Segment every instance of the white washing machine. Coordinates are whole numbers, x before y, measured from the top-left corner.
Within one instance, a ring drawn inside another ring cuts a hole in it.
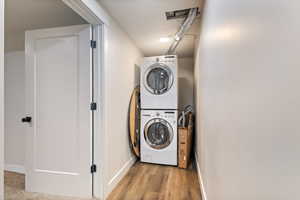
[[[141,157],[142,162],[177,166],[177,114],[178,114],[176,110],[141,110],[141,135],[140,139]]]
[[[178,78],[177,71],[178,65],[177,56],[173,55],[168,55],[166,56],[148,57],[144,58],[144,62],[141,68],[141,109],[178,109]]]

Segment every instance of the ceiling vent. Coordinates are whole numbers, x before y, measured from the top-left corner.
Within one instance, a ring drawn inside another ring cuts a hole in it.
[[[168,20],[179,19],[183,18],[187,18],[191,9],[183,9],[181,10],[177,10],[164,13],[166,14],[166,19]],[[197,15],[199,15],[200,14],[199,9],[200,8],[196,8],[197,10]]]
[[[173,37],[173,42],[169,48],[169,49],[166,54],[167,54],[171,55],[175,53],[176,49],[181,41],[182,39],[191,27],[195,20],[198,15],[199,15],[198,8],[190,8],[192,9],[188,9],[187,17],[186,15],[185,18],[182,24],[177,32]],[[175,13],[174,16],[176,16],[176,15]],[[181,16],[179,15],[177,15],[177,16]]]

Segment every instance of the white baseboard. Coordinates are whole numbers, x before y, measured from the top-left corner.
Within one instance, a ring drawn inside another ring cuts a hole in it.
[[[7,164],[5,164],[4,169],[5,171],[14,172],[22,174],[25,174],[26,172],[25,167],[21,165]]]
[[[200,168],[200,164],[199,162],[197,153],[195,153],[195,159],[198,175],[200,185],[202,200],[207,200],[207,196],[205,191],[204,184],[202,177],[201,171]]]
[[[132,157],[131,159],[127,161],[124,165],[116,174],[109,182],[107,187],[106,194],[105,196],[107,197],[117,185],[126,174],[136,161],[136,157]]]

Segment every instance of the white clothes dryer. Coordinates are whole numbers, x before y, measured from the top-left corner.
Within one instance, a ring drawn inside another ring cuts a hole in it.
[[[173,55],[168,55],[166,56],[148,57],[144,58],[144,62],[141,68],[141,109],[178,109],[178,76],[177,71],[178,65],[177,56]]]

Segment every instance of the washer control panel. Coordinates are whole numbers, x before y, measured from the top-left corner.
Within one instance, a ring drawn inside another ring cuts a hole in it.
[[[148,112],[143,114],[142,116],[146,118],[148,118],[148,120],[156,118],[159,118],[164,119],[168,121],[173,124],[176,124],[177,122],[177,118],[176,111],[150,111]]]

